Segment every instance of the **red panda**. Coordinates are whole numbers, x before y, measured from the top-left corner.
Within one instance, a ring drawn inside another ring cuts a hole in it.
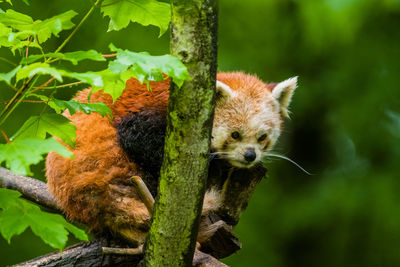
[[[51,152],[48,156],[46,163],[46,174],[50,191],[70,219],[86,223],[92,230],[101,231],[108,229],[135,243],[142,243],[149,228],[150,216],[144,204],[130,181],[130,176],[141,176],[154,196],[157,192],[157,182],[162,160],[170,79],[151,83],[151,91],[137,80],[133,78],[127,81],[126,89],[114,103],[110,95],[95,91],[91,96],[91,102],[102,102],[108,105],[112,111],[113,117],[112,121],[95,113],[89,115],[79,112],[71,116],[66,110],[63,114],[76,125],[76,146],[68,148],[74,152],[75,157],[70,159]],[[217,93],[214,122],[212,131],[211,150],[214,155],[232,168],[252,168],[261,162],[262,156],[274,146],[280,134],[284,117],[288,117],[288,107],[297,83],[297,78],[292,78],[277,84],[266,84],[253,75],[248,75],[241,72],[219,73],[217,77]],[[222,197],[218,187],[210,184],[204,200],[203,213],[220,208]],[[87,102],[90,88],[78,93],[75,99],[81,102]]]

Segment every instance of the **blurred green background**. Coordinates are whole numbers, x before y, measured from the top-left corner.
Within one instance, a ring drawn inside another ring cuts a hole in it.
[[[259,186],[236,230],[244,249],[223,261],[232,266],[400,266],[400,105],[400,0],[221,0],[219,15],[219,70],[224,71],[240,70],[256,74],[265,81],[278,81],[299,75],[299,85],[292,103],[292,119],[286,123],[284,133],[276,150],[293,159],[314,175],[307,175],[287,161],[275,160],[268,161],[269,175]],[[116,46],[134,51],[148,51],[155,56],[168,52],[169,33],[159,38],[157,28],[133,25],[119,32],[106,32],[108,22],[96,11],[66,47],[64,51],[95,49],[108,54],[108,43],[113,42]],[[10,246],[0,237],[0,266],[25,261],[53,250],[28,230],[24,235],[13,238]],[[90,8],[91,0],[50,1],[30,0],[30,7],[15,1],[14,8],[37,19],[43,19],[71,9],[82,15]],[[10,137],[32,112],[40,112],[41,106],[24,104],[8,122],[5,130]],[[79,88],[67,88],[57,93],[59,97],[68,98]],[[53,38],[45,46],[50,51],[59,45],[62,39]],[[43,164],[33,168],[36,176],[43,178]],[[0,102],[11,96],[2,84]],[[0,56],[13,60],[13,56],[4,49],[0,49]],[[0,62],[0,72],[10,71],[10,65]],[[84,70],[94,62],[83,62],[78,68]],[[0,4],[1,9],[6,9],[8,4]],[[97,62],[92,68],[102,68]]]

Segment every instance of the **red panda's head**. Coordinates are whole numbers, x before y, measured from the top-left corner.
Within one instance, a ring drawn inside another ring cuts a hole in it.
[[[214,123],[212,133],[211,149],[218,154],[220,158],[226,159],[229,163],[236,167],[245,168],[249,168],[253,166],[261,160],[267,151],[271,149],[277,141],[282,129],[283,117],[288,117],[288,106],[294,91],[297,85],[297,77],[291,78],[280,83],[271,85],[267,85],[256,77],[239,72],[233,73],[220,73],[217,77],[217,98],[215,112]]]

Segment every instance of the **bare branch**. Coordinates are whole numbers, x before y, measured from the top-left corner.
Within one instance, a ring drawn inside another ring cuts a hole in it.
[[[22,193],[23,197],[34,202],[43,206],[50,209],[61,212],[61,209],[57,206],[56,202],[48,190],[47,184],[36,179],[28,177],[20,176],[16,175],[10,171],[4,168],[0,168],[0,187],[16,190]]]
[[[193,266],[196,267],[226,267],[228,266],[219,261],[213,257],[196,249],[194,255],[193,262]]]
[[[92,241],[79,243],[65,249],[62,253],[56,252],[42,256],[20,264],[14,265],[14,267],[34,267],[65,266],[85,267],[88,266],[100,266],[104,267],[113,266],[138,266],[143,256],[142,251],[142,247],[136,248],[125,248],[103,247],[111,243],[104,238],[99,238]],[[193,266],[214,267],[225,267],[227,266],[208,254],[196,250],[193,262]]]
[[[123,265],[137,266],[143,256],[142,247],[136,248],[127,248],[107,247],[111,245],[116,246],[120,244],[118,241],[111,241],[104,237],[101,237],[89,242],[81,242],[65,249],[62,253],[56,252],[42,256],[20,264],[14,265],[19,267],[36,266],[109,266]],[[23,197],[47,208],[60,212],[62,211],[57,207],[56,202],[50,194],[48,190],[47,184],[36,179],[27,177],[19,176],[4,168],[0,168],[0,187],[16,190],[22,193]],[[223,242],[225,249],[228,243],[236,242],[234,237],[230,231],[225,229],[227,226],[219,221],[213,228],[213,233],[209,235],[211,239],[217,238],[221,241],[215,240],[217,245],[211,248],[210,243],[205,246],[209,249],[222,249],[219,242]],[[193,261],[193,266],[218,267],[224,267],[227,266],[213,257],[196,249]],[[142,186],[141,194],[146,191]],[[221,256],[221,250],[216,255]],[[144,193],[147,197],[152,195]],[[219,237],[214,237],[215,233]],[[140,182],[138,179],[132,179]],[[240,242],[238,247],[240,249]]]
[[[139,246],[138,248],[122,248],[106,247],[102,247],[102,250],[103,254],[107,254],[126,255],[141,255],[143,252],[143,246]]]
[[[133,181],[136,188],[141,198],[148,210],[151,215],[153,212],[154,203],[154,199],[146,185],[142,179],[138,176],[134,176],[130,179]]]

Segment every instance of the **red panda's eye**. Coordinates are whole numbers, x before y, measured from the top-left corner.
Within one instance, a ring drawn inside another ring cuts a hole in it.
[[[231,136],[233,139],[239,139],[240,137],[240,136],[239,132],[236,131],[232,133]]]
[[[266,139],[267,135],[265,134],[261,135],[258,139],[258,142],[264,141]]]

